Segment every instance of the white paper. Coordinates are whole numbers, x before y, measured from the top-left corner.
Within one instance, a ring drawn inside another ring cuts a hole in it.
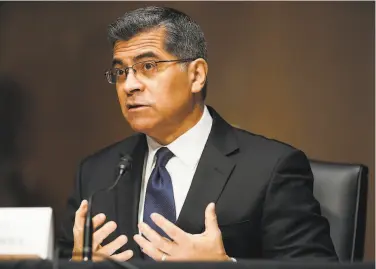
[[[54,237],[53,226],[53,217],[51,208],[31,208],[0,208],[0,255],[35,255],[43,259],[53,260]]]

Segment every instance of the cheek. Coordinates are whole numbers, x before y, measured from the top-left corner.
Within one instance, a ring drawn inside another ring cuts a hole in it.
[[[189,104],[191,100],[192,96],[186,77],[182,76],[177,76],[173,78],[171,75],[170,79],[166,79],[161,81],[156,87],[158,90],[153,92],[153,96],[157,106],[158,110],[162,110],[167,112],[170,111],[174,111],[181,107],[185,107],[185,105]]]
[[[126,99],[126,95],[125,92],[117,87],[116,91],[117,91],[118,100],[122,111],[123,115],[126,116],[126,111],[127,113],[125,106]]]

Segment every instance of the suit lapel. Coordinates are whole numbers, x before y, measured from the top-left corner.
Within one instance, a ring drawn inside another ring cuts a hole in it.
[[[233,132],[233,128],[222,119],[212,108],[208,107],[213,120],[213,124],[212,129],[197,168],[190,188],[176,224],[185,231],[191,233],[199,233],[203,231],[204,225],[204,212],[207,205],[211,202],[216,202],[220,196],[226,183],[235,167],[235,162],[229,156],[234,153],[238,148],[236,138]],[[117,215],[118,233],[125,234],[128,238],[128,243],[119,250],[123,251],[130,249],[134,251],[134,258],[141,258],[142,254],[138,246],[133,239],[133,235],[137,234],[138,230],[137,226],[140,195],[144,162],[147,149],[147,143],[144,135],[139,135],[137,141],[133,149],[123,149],[120,155],[130,154],[132,158],[132,168],[119,183],[116,189],[115,202],[115,211]]]
[[[115,197],[116,201],[115,206],[116,206],[118,230],[119,230],[120,234],[125,234],[128,238],[128,243],[119,250],[124,251],[128,249],[132,249],[136,258],[141,256],[141,252],[138,246],[133,239],[133,236],[138,233],[137,223],[138,225],[138,213],[143,170],[144,160],[147,148],[145,138],[143,135],[139,135],[139,139],[134,148],[128,152],[124,149],[121,155],[129,154],[132,158],[132,166],[129,172],[125,174],[124,178],[117,187],[116,195]]]
[[[199,233],[203,231],[205,217],[204,215],[205,209],[210,202],[217,202],[220,195],[235,166],[235,162],[228,156],[238,149],[236,138],[233,133],[233,128],[224,121],[213,109],[209,107],[209,111],[213,118],[213,124],[212,129],[200,160],[190,188],[176,224],[185,231],[189,233]]]

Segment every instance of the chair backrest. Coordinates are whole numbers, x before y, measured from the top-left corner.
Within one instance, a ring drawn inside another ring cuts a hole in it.
[[[368,181],[368,169],[365,165],[355,164],[333,163],[314,160],[310,160],[311,166],[314,177],[314,195],[321,205],[322,214],[328,219],[330,226],[330,233],[338,256],[341,261],[352,261],[362,260],[364,252],[364,247],[366,216],[367,193]]]

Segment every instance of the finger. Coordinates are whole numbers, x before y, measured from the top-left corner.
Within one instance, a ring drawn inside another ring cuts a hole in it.
[[[139,245],[142,251],[147,255],[155,260],[160,260],[163,253],[155,248],[152,244],[151,242],[150,242],[142,236],[138,234],[137,233],[134,237],[135,242]]]
[[[80,206],[76,212],[75,215],[75,219],[74,228],[76,231],[80,231],[83,230],[84,225],[85,221],[86,214],[87,212],[87,208],[88,202],[85,200],[83,200],[80,205]]]
[[[112,255],[111,258],[120,262],[129,260],[134,254],[132,250],[127,250],[123,252],[118,254]]]
[[[162,238],[168,242],[172,242],[169,238],[165,237]]]
[[[217,216],[215,212],[215,205],[214,203],[210,203],[206,208],[205,213],[205,230],[210,233],[218,232],[219,230],[217,219]]]
[[[101,253],[97,252],[93,252],[92,255],[92,259],[94,262],[98,262],[106,260],[110,258],[109,256],[105,255],[104,255]]]
[[[73,228],[74,244],[74,248],[73,246],[74,251],[80,252],[82,248],[83,242],[83,235],[85,218],[87,211],[87,206],[88,204],[86,200],[83,200],[75,214],[75,218]]]
[[[96,250],[99,244],[100,245],[103,241],[104,239],[108,237],[111,233],[115,231],[117,227],[116,223],[112,221],[111,221],[109,222],[108,222],[102,227],[95,232],[93,234],[93,249]]]
[[[128,240],[126,236],[125,235],[121,235],[118,237],[110,243],[100,248],[101,249],[97,252],[110,256],[111,255],[124,245],[126,244]]]
[[[174,241],[179,245],[180,243],[185,242],[187,241],[185,240],[189,240],[188,235],[182,230],[174,224],[165,218],[161,215],[157,213],[152,213],[151,218],[155,224],[159,227]]]
[[[82,247],[83,235],[83,233],[84,229],[82,225],[81,227],[75,226],[74,229],[74,233],[75,249],[79,251],[80,251]],[[103,224],[106,218],[106,216],[102,213],[99,214],[92,218],[94,231],[95,230],[99,227],[99,226]],[[86,215],[85,218],[83,219],[86,219]]]
[[[101,225],[105,222],[106,218],[105,214],[101,213],[99,214],[98,214],[92,218],[93,223],[93,227],[95,231],[100,225]]]
[[[139,223],[139,228],[142,234],[151,242],[154,247],[158,249],[167,254],[172,255],[173,250],[176,245],[170,241],[170,242],[160,235],[148,225],[145,223]]]

